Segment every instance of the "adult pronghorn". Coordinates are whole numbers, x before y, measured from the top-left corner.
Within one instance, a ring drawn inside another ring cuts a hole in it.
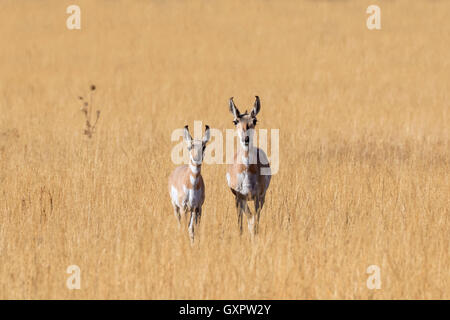
[[[193,140],[186,125],[184,128],[184,137],[189,153],[189,165],[183,165],[176,168],[169,177],[169,191],[175,215],[178,220],[179,225],[181,225],[181,213],[185,215],[190,212],[189,228],[188,228],[191,241],[194,241],[195,228],[200,224],[202,209],[205,197],[205,188],[201,172],[201,167],[205,148],[207,143],[210,139],[210,131],[209,126],[205,125],[205,134],[202,140]]]
[[[248,227],[252,238],[258,231],[259,217],[264,204],[266,192],[270,183],[271,176],[269,163],[266,155],[263,150],[253,146],[253,134],[257,121],[256,116],[260,110],[261,106],[259,97],[257,95],[254,106],[250,114],[246,112],[242,115],[234,104],[233,98],[230,98],[229,105],[230,111],[234,117],[234,122],[238,136],[238,150],[234,157],[233,163],[229,165],[226,176],[228,184],[235,197],[236,206],[238,218],[238,223],[240,234],[242,234],[242,226],[243,212],[247,217]],[[253,213],[248,206],[248,201],[253,201],[254,207]]]

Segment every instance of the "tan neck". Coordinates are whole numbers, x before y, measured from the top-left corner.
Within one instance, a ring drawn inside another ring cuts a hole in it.
[[[189,164],[189,168],[191,172],[191,175],[195,178],[201,174],[201,165],[197,165],[195,164],[190,160]]]

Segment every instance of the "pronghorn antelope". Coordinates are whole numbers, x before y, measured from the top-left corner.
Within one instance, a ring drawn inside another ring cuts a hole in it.
[[[263,207],[265,199],[265,195],[271,179],[269,162],[266,155],[263,150],[253,146],[253,134],[257,121],[256,116],[260,110],[260,100],[257,95],[254,106],[250,114],[246,112],[241,114],[234,103],[233,98],[230,98],[229,105],[230,111],[234,117],[234,122],[238,136],[238,150],[234,157],[233,164],[229,164],[226,176],[228,184],[235,197],[236,206],[238,218],[238,223],[240,234],[242,234],[242,225],[243,213],[247,215],[248,228],[252,237],[258,232],[258,226],[260,217],[260,213]],[[253,201],[253,213],[248,206],[248,201]]]
[[[210,131],[209,126],[205,125],[205,134],[202,140],[193,140],[189,132],[187,124],[184,128],[184,137],[189,153],[189,165],[178,166],[169,177],[169,191],[175,215],[180,227],[181,223],[181,214],[186,215],[189,211],[190,215],[189,225],[188,229],[191,241],[194,241],[195,228],[200,224],[202,209],[205,197],[205,188],[201,172],[201,167],[205,148],[207,143],[210,139]]]

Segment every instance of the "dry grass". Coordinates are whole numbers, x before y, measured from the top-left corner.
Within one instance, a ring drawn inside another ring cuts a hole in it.
[[[450,4],[443,1],[378,1],[382,10],[382,31],[370,31],[365,27],[366,7],[374,1],[197,1],[189,6],[180,1],[77,1],[82,11],[82,31],[67,31],[65,8],[73,1],[2,1],[0,11],[2,48],[0,56],[0,298],[270,298],[358,298],[450,298],[449,193]],[[199,243],[190,248],[187,232],[178,232],[165,183],[174,166],[170,161],[171,131],[199,119],[218,129],[232,128],[226,100],[232,95],[243,109],[250,106],[256,93],[262,98],[259,128],[280,128],[280,172],[273,178],[261,220],[261,233],[256,243],[250,243],[247,232],[239,239],[232,197],[226,185],[224,165],[204,165],[203,172],[207,189]],[[77,100],[94,82],[97,86],[95,107],[103,111],[92,140],[82,134],[85,121]],[[381,267],[382,289],[374,291],[366,289],[366,268],[373,263]],[[72,264],[81,266],[82,290],[66,289],[66,267]]]

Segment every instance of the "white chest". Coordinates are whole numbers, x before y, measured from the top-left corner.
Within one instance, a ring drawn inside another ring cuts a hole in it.
[[[244,172],[238,174],[237,177],[236,191],[244,195],[256,195],[257,193],[257,176],[254,174],[249,173],[248,171],[244,171]]]
[[[203,195],[203,191],[201,188],[197,189],[191,189],[184,187],[183,186],[184,196],[182,200],[182,207],[195,208],[200,207],[203,203],[203,199],[204,199]]]

